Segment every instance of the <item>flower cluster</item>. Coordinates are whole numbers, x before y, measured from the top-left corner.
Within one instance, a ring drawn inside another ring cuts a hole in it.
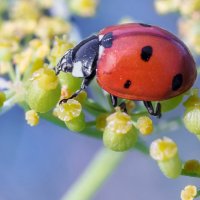
[[[166,14],[170,12],[179,12],[180,15],[178,23],[178,27],[180,35],[185,43],[187,44],[194,54],[199,55],[200,53],[200,1],[198,0],[155,0],[154,2],[156,10],[161,14]],[[196,88],[187,93],[189,96],[183,104],[185,108],[184,116],[182,117],[182,121],[187,130],[195,135],[199,140],[200,138],[200,105],[199,88]],[[191,176],[200,177],[200,166],[199,161],[195,160],[187,160],[183,166],[181,174]],[[184,188],[181,193],[181,200],[191,200],[195,198],[197,194],[197,187],[189,185]],[[198,74],[200,68],[198,66]]]
[[[190,47],[195,53],[200,54],[200,26],[200,1],[198,0],[155,0],[155,7],[157,11],[161,14],[165,14],[171,12],[179,12],[181,16],[179,20],[179,30],[181,35],[184,40]]]
[[[61,119],[58,113],[65,109],[69,109],[64,114],[74,113],[76,108],[74,100],[62,105],[57,105],[60,99],[67,98],[80,87],[81,79],[74,78],[69,74],[61,73],[57,76],[52,68],[57,64],[63,54],[69,49],[73,47],[76,42],[70,40],[71,31],[73,26],[69,20],[66,20],[53,14],[52,7],[54,3],[50,0],[41,1],[35,0],[23,0],[8,2],[3,0],[0,9],[0,15],[7,18],[0,25],[0,75],[9,77],[10,81],[3,79],[1,85],[3,90],[0,94],[0,103],[1,111],[6,110],[18,102],[26,111],[25,117],[29,125],[34,126],[39,123],[39,117],[45,113],[50,113],[58,119]],[[83,130],[85,126],[85,120],[81,105],[86,97],[86,93],[82,92],[76,99],[80,107],[80,116],[72,115],[70,120],[64,120],[67,127],[72,130],[77,131]],[[94,14],[97,4],[95,1],[84,1],[76,1],[76,4],[80,10],[83,10],[82,16],[89,16]],[[74,118],[75,123],[79,125],[79,129],[72,123]]]

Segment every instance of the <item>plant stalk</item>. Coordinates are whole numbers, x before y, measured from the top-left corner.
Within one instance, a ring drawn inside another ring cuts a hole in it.
[[[85,171],[81,176],[63,197],[62,200],[88,200],[92,198],[95,194],[96,192],[101,186],[108,177],[114,170],[118,165],[122,159],[125,155],[125,153],[118,152],[114,152],[110,150],[103,148],[96,154],[94,159],[89,165]]]

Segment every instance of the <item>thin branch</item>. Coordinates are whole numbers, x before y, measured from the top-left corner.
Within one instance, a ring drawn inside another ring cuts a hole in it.
[[[85,200],[92,199],[96,192],[102,185],[105,181],[112,173],[114,170],[119,164],[125,155],[125,153],[118,152],[114,152],[110,150],[102,148],[96,155],[85,171],[80,177],[72,186],[63,197],[62,200]]]

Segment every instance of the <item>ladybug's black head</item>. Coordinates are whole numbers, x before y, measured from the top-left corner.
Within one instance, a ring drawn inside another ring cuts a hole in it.
[[[59,71],[68,72],[72,72],[73,67],[72,54],[72,49],[71,49],[69,50],[68,50],[60,60],[56,67],[54,69],[57,75],[61,72]]]
[[[72,49],[68,50],[58,63],[56,68],[55,69],[57,75],[60,71],[67,72],[71,72],[74,77],[80,77],[84,78],[92,76],[96,71],[96,65],[98,57],[99,51],[99,39],[97,35],[93,35],[88,38],[84,40],[77,45]]]

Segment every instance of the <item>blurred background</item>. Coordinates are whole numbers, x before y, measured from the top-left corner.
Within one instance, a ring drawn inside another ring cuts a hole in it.
[[[5,114],[0,116],[0,200],[59,200],[62,196],[75,181],[84,170],[95,155],[99,148],[103,146],[102,141],[84,136],[80,134],[69,132],[42,119],[39,125],[33,128],[26,124],[23,110],[17,106]],[[112,199],[119,200],[123,199],[128,200],[143,200],[150,199],[175,200],[180,199],[180,191],[186,184],[194,184],[199,185],[200,183],[193,178],[183,177],[173,180],[165,178],[158,168],[156,162],[136,150],[128,152],[123,161],[96,194],[93,200]],[[83,38],[109,25],[117,24],[123,17],[129,17],[137,21],[156,25],[162,27],[177,35],[177,22],[179,14],[174,14],[160,15],[156,12],[153,0],[142,0],[138,1],[126,0],[100,0],[95,16],[91,18],[83,18],[73,15],[72,20],[77,27],[80,33]],[[183,128],[176,131],[172,131],[158,134],[149,137],[145,140],[149,143],[155,138],[165,135],[174,139],[178,145],[182,160],[193,159],[200,159],[200,147],[199,142],[196,137],[189,133]],[[167,118],[172,115],[183,115],[183,108],[179,107],[171,114],[167,114],[162,118]],[[57,6],[61,14],[65,12],[65,8]],[[158,123],[157,119],[154,123]]]

